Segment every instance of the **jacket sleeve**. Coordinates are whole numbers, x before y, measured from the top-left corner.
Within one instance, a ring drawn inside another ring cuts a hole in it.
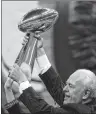
[[[22,101],[24,105],[28,108],[31,113],[32,114],[71,114],[69,113],[65,110],[61,108],[55,108],[52,106],[51,106],[46,102],[45,101],[45,100],[41,98],[41,96],[37,93],[35,91],[32,87],[28,87],[30,88],[25,89],[22,94],[21,94],[19,98],[21,101],[21,103]]]
[[[54,67],[50,67],[50,69],[48,71],[41,75],[39,75],[42,80],[44,83],[47,89],[55,101],[61,106],[63,105],[64,95],[63,89],[64,85],[64,84],[61,79],[60,76],[58,76],[54,69],[52,68]]]
[[[19,103],[16,104],[6,110],[10,113],[8,114],[21,114],[20,110]]]

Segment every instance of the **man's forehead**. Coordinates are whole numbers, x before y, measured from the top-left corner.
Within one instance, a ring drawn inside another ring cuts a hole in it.
[[[78,82],[83,82],[87,80],[88,79],[88,75],[93,75],[90,73],[86,71],[88,70],[78,70],[76,71],[71,75],[67,81],[70,82],[74,83],[80,81]]]

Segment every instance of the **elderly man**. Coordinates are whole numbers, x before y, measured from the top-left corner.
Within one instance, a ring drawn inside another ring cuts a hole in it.
[[[68,114],[72,113],[73,114],[75,113],[80,114],[87,113],[91,114],[92,113],[96,113],[96,77],[94,73],[89,70],[83,69],[78,70],[73,73],[66,82],[66,84],[65,86],[60,78],[54,70],[51,65],[45,53],[43,48],[39,48],[37,51],[37,61],[41,69],[41,71],[40,76],[47,88],[49,92],[54,99],[60,106],[61,107],[55,107],[51,106],[44,101],[34,90],[31,86],[29,82],[22,69],[26,66],[27,66],[24,62],[21,67],[20,69],[18,65],[13,66],[15,67],[14,68],[11,73],[10,78],[14,80],[19,83],[19,90],[20,94],[21,94],[19,98],[26,106],[30,111],[33,114],[33,113],[38,114],[36,113],[49,114]],[[41,41],[37,41],[40,43],[41,43]]]

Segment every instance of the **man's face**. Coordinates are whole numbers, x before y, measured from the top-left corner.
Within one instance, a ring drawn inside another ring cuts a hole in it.
[[[63,90],[65,94],[64,103],[63,101],[64,104],[71,103],[81,103],[84,91],[84,82],[85,78],[84,74],[85,76],[84,72],[83,74],[77,71],[76,72],[72,74],[66,82],[66,85]]]

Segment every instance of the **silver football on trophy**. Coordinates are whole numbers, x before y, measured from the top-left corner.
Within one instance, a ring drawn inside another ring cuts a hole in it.
[[[25,14],[21,20],[18,25],[19,30],[23,32],[31,32],[36,33],[34,32],[39,31],[39,33],[40,33],[44,32],[52,27],[52,26],[56,21],[58,17],[58,12],[52,9],[46,8],[37,8],[35,9],[34,9],[30,11],[26,14]]]

